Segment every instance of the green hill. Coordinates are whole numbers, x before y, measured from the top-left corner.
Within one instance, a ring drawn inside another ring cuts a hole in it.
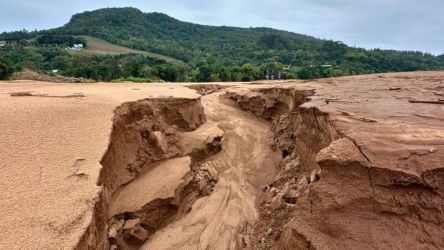
[[[228,63],[241,64],[247,61],[251,62],[253,60],[261,62],[266,61],[275,54],[272,50],[277,50],[278,54],[284,55],[284,51],[294,51],[310,47],[317,47],[321,46],[321,40],[311,37],[288,32],[265,28],[254,28],[250,29],[230,27],[217,27],[194,24],[180,21],[161,13],[145,13],[133,8],[108,8],[74,15],[66,26],[50,31],[56,34],[88,35],[104,39],[112,43],[136,49],[145,50],[170,56],[187,62],[200,60],[204,58],[216,63],[224,64]],[[295,61],[286,59],[288,63]]]
[[[385,72],[427,70],[444,70],[444,56],[435,56],[426,53],[409,51],[379,50],[368,50],[350,47],[340,42],[319,39],[295,33],[268,28],[254,28],[218,27],[194,24],[180,21],[161,13],[145,13],[133,8],[106,8],[74,15],[67,24],[59,28],[35,32],[14,32],[1,34],[0,38],[25,50],[30,45],[36,53],[48,53],[49,47],[61,47],[60,43],[71,44],[79,37],[83,37],[87,46],[85,51],[70,55],[61,74],[93,78],[100,80],[110,80],[121,77],[139,77],[160,78],[166,80],[223,81],[256,80],[264,77],[263,71],[285,71],[288,77],[311,78]],[[41,60],[36,63],[38,69],[44,70],[57,66],[50,58]],[[125,74],[109,74],[108,70],[114,70],[117,64],[127,69]],[[91,55],[89,61],[85,59],[79,61],[79,57],[86,53]],[[115,66],[99,70],[97,64]],[[157,61],[141,59],[141,55],[156,59]],[[40,43],[36,45],[34,41],[50,42],[50,44]],[[75,66],[81,65],[84,70],[78,70]],[[61,51],[56,57],[65,56]],[[123,55],[126,53],[133,53],[138,55]],[[43,68],[42,64],[51,64]],[[15,60],[14,64],[21,63]]]

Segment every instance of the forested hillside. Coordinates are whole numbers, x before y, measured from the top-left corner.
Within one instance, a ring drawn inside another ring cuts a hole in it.
[[[398,71],[433,70],[444,69],[444,56],[435,56],[419,52],[376,50],[366,50],[358,48],[352,48],[340,42],[317,39],[313,37],[267,28],[245,28],[205,26],[180,21],[161,13],[145,13],[133,8],[108,8],[74,15],[66,25],[56,29],[34,32],[16,32],[0,34],[0,40],[7,41],[8,45],[0,49],[0,62],[8,60],[10,65],[19,70],[25,62],[38,70],[44,71],[56,68],[64,75],[88,77],[98,80],[111,80],[124,77],[159,79],[171,81],[233,81],[262,79],[265,71],[285,71],[288,78],[298,77],[306,79],[323,77]],[[103,39],[108,42],[130,48],[159,54],[174,58],[185,63],[173,63],[138,55],[117,55],[112,56],[84,55],[80,56],[63,50],[65,46],[70,45],[85,35]],[[33,54],[15,59],[16,53]]]

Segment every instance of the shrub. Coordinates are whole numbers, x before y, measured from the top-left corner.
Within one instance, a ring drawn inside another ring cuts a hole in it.
[[[0,80],[8,80],[14,72],[14,69],[9,61],[3,58],[0,58]]]

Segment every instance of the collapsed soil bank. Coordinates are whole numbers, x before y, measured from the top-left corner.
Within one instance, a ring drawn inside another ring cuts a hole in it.
[[[77,246],[77,249],[107,249],[111,248],[126,249],[136,249],[169,220],[173,217],[187,211],[197,197],[210,193],[217,179],[212,169],[203,167],[199,164],[208,157],[220,151],[220,142],[224,133],[216,128],[208,129],[205,140],[194,142],[184,145],[181,134],[192,133],[205,123],[205,117],[199,99],[174,98],[160,99],[143,100],[135,102],[126,103],[116,109],[109,147],[101,162],[103,166],[100,175],[98,184],[103,187],[94,208],[94,217],[87,231]]]
[[[92,242],[97,245],[79,245],[79,249],[102,247],[102,242],[113,248],[125,249],[209,249],[220,247],[227,249],[372,249],[441,249],[444,244],[440,237],[443,232],[443,168],[436,164],[442,155],[438,147],[430,150],[430,170],[415,172],[407,168],[395,168],[379,164],[381,158],[371,153],[359,137],[349,132],[358,125],[370,130],[380,131],[379,126],[391,129],[382,119],[364,117],[343,111],[338,114],[324,108],[312,104],[311,98],[319,98],[312,89],[301,90],[295,86],[285,87],[229,88],[219,93],[219,88],[209,89],[210,94],[201,98],[199,108],[185,108],[205,116],[192,126],[179,126],[194,119],[183,119],[176,110],[183,105],[171,105],[172,109],[154,108],[166,122],[144,134],[131,129],[132,118],[121,126],[130,130],[130,138],[140,133],[139,141],[146,141],[139,151],[132,147],[131,152],[144,152],[144,156],[130,165],[126,159],[114,170],[106,174],[109,184],[103,184],[113,191],[100,199],[108,202],[106,206],[96,206],[96,212],[108,214],[102,225],[94,225],[81,242]],[[117,201],[134,200],[122,198],[140,189],[147,180],[151,185],[149,190],[156,189],[153,183],[171,171],[172,164],[183,170],[169,176],[168,183],[195,183],[191,185],[172,185],[162,191],[170,190],[170,196],[158,191],[159,199],[153,199],[153,193],[145,193],[149,200],[138,201],[139,210],[129,211]],[[411,167],[422,164],[423,158],[412,159],[429,153],[417,154],[414,148],[405,160]],[[154,118],[142,111],[135,124],[148,124]],[[179,148],[175,154],[158,159],[155,152],[168,155],[169,149]],[[200,145],[199,155],[187,152],[191,145]],[[158,128],[171,126],[174,132],[167,136],[166,143],[161,142],[169,132]],[[338,100],[325,95],[324,106]],[[404,153],[386,153],[385,158]],[[109,214],[110,201],[116,212]],[[208,138],[218,138],[209,144]],[[154,147],[154,153],[144,147]],[[209,131],[217,136],[207,137]],[[164,105],[149,103],[155,107]],[[187,171],[186,178],[180,178]]]
[[[374,165],[359,143],[337,128],[329,114],[323,112],[315,107],[300,107],[314,91],[297,91],[291,88],[275,88],[249,91],[236,91],[227,94],[231,99],[236,100],[241,108],[273,122],[273,130],[275,134],[275,147],[281,151],[284,159],[280,165],[279,175],[265,187],[260,207],[260,217],[254,228],[249,249],[440,249],[444,247],[444,242],[441,237],[444,233],[443,218],[444,213],[443,186],[443,167],[425,172],[419,177],[406,171],[396,171]]]
[[[116,110],[110,145],[102,160],[103,168],[98,182],[104,187],[95,206],[94,219],[84,236],[78,244],[77,249],[179,249],[224,247],[231,249],[239,249],[247,245],[248,236],[258,216],[255,202],[261,187],[274,175],[281,158],[280,153],[272,150],[269,146],[274,139],[270,124],[239,109],[218,92],[198,99],[150,99],[124,104]]]

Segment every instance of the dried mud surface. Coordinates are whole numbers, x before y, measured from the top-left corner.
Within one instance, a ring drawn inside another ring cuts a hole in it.
[[[444,217],[443,189],[444,185],[444,106],[439,104],[421,103],[411,103],[410,100],[438,101],[444,88],[444,73],[411,73],[406,74],[377,75],[331,79],[302,83],[296,87],[298,93],[307,95],[304,103],[299,95],[293,100],[287,98],[294,90],[294,85],[290,84],[278,87],[232,91],[228,97],[237,101],[240,107],[271,121],[275,135],[275,146],[285,156],[280,166],[280,172],[263,190],[265,194],[260,203],[260,217],[253,231],[250,249],[443,249]]]
[[[252,84],[174,84],[155,85],[119,84],[78,85],[17,82],[0,84],[2,115],[0,122],[3,133],[1,166],[5,175],[2,180],[4,198],[0,203],[6,221],[0,226],[6,234],[0,241],[0,246],[12,249],[444,249],[444,105],[439,103],[444,97],[444,72],[417,72],[410,73],[371,75],[307,81],[267,82]],[[62,167],[69,161],[73,162],[70,167]]]

